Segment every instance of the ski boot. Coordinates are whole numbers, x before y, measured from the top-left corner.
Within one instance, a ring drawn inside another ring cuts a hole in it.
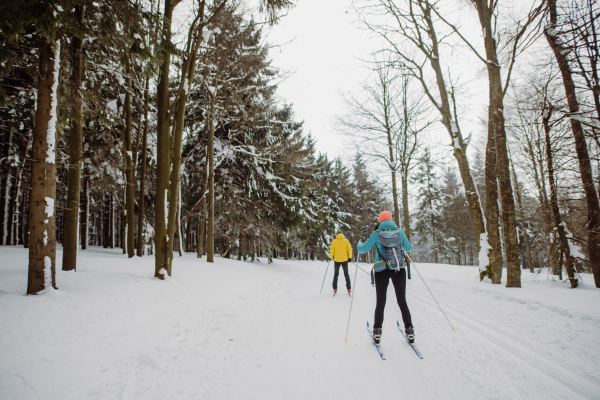
[[[414,329],[412,325],[405,328],[405,333],[407,338],[410,343],[414,343],[415,338]]]
[[[351,289],[348,289],[348,296],[351,297]]]
[[[379,344],[380,342],[382,332],[382,328],[374,328],[373,331],[373,339],[375,343],[375,344]]]
[[[337,289],[334,289],[333,297],[335,297],[337,293]]]

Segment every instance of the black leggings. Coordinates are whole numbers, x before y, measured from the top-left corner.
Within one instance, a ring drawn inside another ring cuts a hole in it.
[[[344,274],[346,282],[346,287],[347,289],[351,289],[351,283],[348,271],[348,263],[347,261],[345,262],[334,262],[334,272],[333,285],[333,289],[337,290],[337,286],[340,264],[343,268]]]
[[[401,311],[402,317],[405,327],[411,326],[412,322],[410,312],[407,305],[406,298],[406,270],[403,268],[396,272],[389,269],[375,273],[376,294],[377,300],[373,328],[381,328],[383,322],[387,290],[389,283],[390,278],[394,286],[397,301]]]

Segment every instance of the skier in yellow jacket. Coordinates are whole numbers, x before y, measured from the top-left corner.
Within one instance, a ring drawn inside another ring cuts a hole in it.
[[[329,258],[334,260],[334,274],[333,283],[334,297],[337,292],[337,284],[340,266],[343,267],[348,294],[350,297],[351,291],[351,281],[348,272],[348,261],[351,261],[352,257],[352,248],[349,241],[345,238],[340,231],[332,242],[331,245]]]

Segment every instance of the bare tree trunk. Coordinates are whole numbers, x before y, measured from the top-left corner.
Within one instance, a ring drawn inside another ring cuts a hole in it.
[[[109,236],[110,214],[110,210],[109,197],[106,193],[103,196],[104,209],[103,218],[103,248],[109,248]]]
[[[548,172],[548,180],[550,188],[550,201],[554,225],[554,229],[557,231],[559,239],[558,244],[561,254],[559,266],[562,266],[562,260],[564,254],[566,263],[565,268],[571,284],[571,288],[576,288],[578,285],[578,281],[575,276],[574,265],[574,260],[571,254],[565,230],[564,223],[562,222],[558,203],[556,187],[554,177],[552,150],[550,139],[550,134],[549,120],[551,115],[551,111],[547,111],[543,117],[543,121],[545,133],[546,149]]]
[[[210,100],[210,109],[208,125],[209,125],[208,134],[207,156],[208,164],[208,197],[206,202],[208,211],[207,254],[207,262],[214,262],[214,194],[215,190],[214,179],[214,127],[215,105],[214,95]]]
[[[56,289],[56,257],[55,216],[56,178],[56,137],[59,72],[60,64],[60,39],[53,43],[43,36],[40,40],[40,58],[37,103],[33,136],[32,168],[31,175],[30,229],[31,239],[29,254],[29,262],[27,294],[35,294],[51,286]]]
[[[388,141],[388,147],[390,159],[390,165],[392,180],[392,189],[394,212],[394,221],[399,228],[400,226],[400,218],[399,216],[400,212],[398,202],[397,186],[396,175],[396,168],[394,160],[393,147],[392,139],[391,134],[391,129],[389,125],[388,115],[387,113],[389,109],[387,105],[384,108],[385,117],[386,121],[385,122]],[[387,99],[387,95],[384,94],[384,103]]]
[[[149,107],[149,82],[150,78],[146,77],[144,97],[144,126],[142,144],[142,154],[141,165],[140,182],[139,201],[138,199],[139,209],[137,232],[138,243],[137,244],[137,256],[141,257],[143,256],[144,242],[144,233],[145,205],[145,184],[146,176],[147,154],[148,119]]]
[[[73,65],[71,79],[71,96],[73,103],[73,117],[71,121],[71,125],[69,142],[70,146],[69,155],[67,198],[65,213],[62,270],[67,271],[76,270],[79,235],[79,224],[82,158],[82,125],[83,103],[81,92],[83,73],[83,37],[72,36],[72,53]],[[77,5],[75,9],[75,15],[79,24],[83,27],[85,9],[85,5]]]
[[[168,198],[170,164],[171,158],[170,121],[169,110],[170,106],[169,93],[169,78],[171,51],[172,47],[171,39],[172,35],[171,28],[171,23],[174,9],[177,3],[173,0],[165,0],[162,39],[162,63],[159,74],[159,81],[157,89],[157,155],[156,178],[155,225],[156,248],[155,265],[155,276],[163,280],[165,272],[170,276],[170,263],[167,257],[172,254],[173,244],[167,234]]]
[[[9,217],[8,211],[9,205],[12,170],[7,162],[5,170],[3,172],[0,199],[0,204],[2,207],[0,214],[0,245],[5,245],[6,243],[7,229]],[[9,159],[11,152],[13,134],[12,130],[8,130],[8,141],[4,144],[5,148],[4,154],[2,156],[5,160]]]
[[[404,222],[404,231],[409,242],[411,239],[410,216],[409,212],[408,195],[408,177],[405,171],[402,177],[402,199],[404,214],[403,212]]]
[[[126,239],[123,244],[124,248],[126,247],[128,258],[134,257],[135,253],[135,246],[134,242],[135,230],[135,172],[133,164],[132,139],[132,110],[131,105],[132,79],[129,59],[126,60],[127,70],[127,90],[125,98],[125,107],[126,117],[124,135],[123,139],[125,148],[126,176],[126,189],[125,194],[126,198],[125,202],[126,208],[125,212],[126,220]]]
[[[29,235],[30,227],[30,211],[29,207],[31,195],[30,192],[30,188],[25,189],[26,197],[24,194],[23,200],[25,212],[23,213],[24,223],[25,221],[23,236],[23,244],[25,249],[28,249],[30,246],[30,233]]]
[[[115,223],[114,219],[115,215],[114,210],[114,194],[111,192],[108,199],[109,203],[109,211],[108,218],[109,216],[108,237],[108,247],[112,250],[115,246]]]
[[[89,169],[87,165],[84,167],[83,188],[83,196],[81,200],[81,211],[83,215],[81,225],[82,234],[81,239],[81,249],[84,250],[88,248],[89,238],[89,196],[90,184]]]
[[[22,176],[23,168],[26,157],[23,157],[16,169],[15,174],[16,182],[12,185],[8,211],[7,232],[6,244],[8,245],[12,244],[16,245],[17,235],[17,230],[18,216],[17,211],[19,203],[19,196],[22,184]]]
[[[492,26],[493,10],[488,5],[488,0],[475,0],[474,3],[478,11],[481,26],[484,32],[484,43],[485,47],[489,82],[490,97],[489,114],[492,123],[488,125],[494,133],[496,152],[496,176],[498,181],[502,210],[501,216],[502,222],[502,233],[504,240],[507,270],[507,287],[521,287],[520,276],[520,263],[516,231],[515,208],[510,175],[509,162],[506,134],[504,124],[504,113],[503,100],[504,96],[501,73],[496,50],[495,33]]]
[[[197,240],[197,258],[202,258],[204,251],[203,246],[204,242],[206,219],[206,211],[207,207],[206,206],[207,202],[206,200],[201,204],[200,215],[199,232]],[[208,179],[208,164],[206,167],[206,173],[204,178],[202,195],[205,196],[207,195]]]
[[[571,128],[573,133],[579,165],[579,169],[583,187],[586,195],[588,214],[588,253],[596,287],[600,288],[600,205],[595,187],[587,145],[581,122],[574,118],[570,118]],[[566,49],[558,40],[556,33],[551,34],[552,30],[556,28],[557,19],[556,0],[548,0],[548,8],[550,15],[550,23],[545,26],[544,34],[556,58],[562,77],[570,114],[575,115],[580,111],[571,69],[568,62]]]
[[[187,252],[191,252],[192,250],[191,240],[192,236],[191,227],[191,220],[187,219],[189,220],[186,223],[186,237],[185,244],[186,242],[185,251]]]
[[[488,252],[489,264],[486,268],[487,273],[493,284],[501,284],[502,270],[503,266],[502,255],[502,248],[499,231],[499,220],[500,216],[498,200],[498,189],[496,173],[496,151],[494,130],[490,128],[492,116],[489,112],[488,129],[488,140],[486,148],[485,174],[486,202],[486,216],[489,250]]]

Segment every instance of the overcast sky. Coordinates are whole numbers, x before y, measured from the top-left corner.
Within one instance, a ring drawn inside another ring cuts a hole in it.
[[[347,144],[348,140],[334,133],[334,127],[331,122],[336,115],[343,114],[345,110],[338,92],[352,90],[356,84],[368,76],[369,71],[364,60],[372,59],[370,54],[382,47],[381,40],[369,34],[359,22],[351,0],[296,0],[297,5],[278,24],[267,32],[267,42],[283,46],[271,50],[270,54],[276,67],[291,73],[289,77],[279,85],[278,94],[283,101],[293,103],[297,120],[304,120],[305,133],[311,132],[317,140],[317,150],[326,152],[332,157],[340,156],[349,161],[354,152]],[[456,38],[455,45],[443,58],[454,79],[459,79],[459,103],[460,113],[459,122],[465,139],[472,132],[474,137],[470,151],[486,142],[485,128],[481,123],[481,118],[486,116],[488,93],[487,73],[483,64]],[[474,44],[482,47],[483,43],[476,14],[463,2],[456,0],[443,4],[451,7],[445,11],[448,17],[462,25],[461,30]],[[436,124],[430,133],[429,141],[451,150],[450,139],[441,124]],[[531,4],[532,0],[504,1],[502,12],[506,15],[522,11]],[[441,25],[436,25],[436,29],[442,29]]]
[[[271,49],[270,54],[276,67],[290,72],[291,76],[279,85],[278,94],[284,101],[293,103],[297,120],[304,120],[305,133],[311,132],[317,140],[317,149],[322,152],[326,152],[332,157],[343,156],[350,151],[344,138],[334,134],[330,122],[335,115],[343,113],[343,106],[337,90],[351,88],[368,75],[368,69],[360,59],[370,59],[369,54],[380,47],[377,40],[368,37],[365,31],[359,27],[356,16],[351,7],[352,0],[298,0],[297,5],[281,22],[268,33],[267,40],[273,44],[283,44],[283,47]]]

